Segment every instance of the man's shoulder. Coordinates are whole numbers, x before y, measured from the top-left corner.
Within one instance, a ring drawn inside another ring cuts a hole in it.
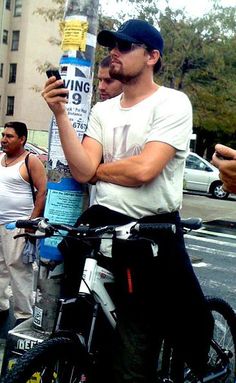
[[[31,166],[40,166],[42,165],[42,161],[38,157],[37,155],[31,152],[28,152],[25,157],[25,162],[26,160],[28,163],[28,165],[31,169]],[[27,161],[26,157],[28,157],[28,159]]]
[[[40,161],[37,156],[37,155],[29,151],[26,151],[25,161],[28,156],[28,161],[35,161],[39,160]]]
[[[159,105],[165,105],[168,109],[170,105],[172,112],[173,110],[177,111],[180,107],[180,109],[184,108],[189,110],[192,109],[192,105],[190,100],[187,94],[179,90],[174,89],[163,86],[159,88],[160,92],[156,99],[157,100]]]
[[[164,96],[174,98],[184,99],[189,100],[189,98],[187,94],[185,92],[164,86],[159,87],[160,93],[164,98]]]

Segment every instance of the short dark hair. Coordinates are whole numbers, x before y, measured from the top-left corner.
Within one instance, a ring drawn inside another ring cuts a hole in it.
[[[101,61],[99,65],[99,67],[104,68],[108,68],[110,66],[111,62],[111,57],[110,55],[105,57],[101,60]]]
[[[28,130],[26,124],[22,122],[15,121],[12,121],[5,123],[4,128],[9,127],[14,129],[18,137],[22,137],[24,136],[26,138],[24,144],[26,143],[28,134]]]

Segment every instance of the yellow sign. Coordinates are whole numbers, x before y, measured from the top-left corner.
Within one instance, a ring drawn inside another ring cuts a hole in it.
[[[41,381],[41,376],[39,372],[35,372],[32,376],[26,383],[40,383]],[[8,366],[8,370],[9,370],[13,367],[16,362],[16,359],[11,359],[10,361],[9,359]],[[56,372],[54,372],[52,378],[53,379],[51,383],[56,382],[57,375]]]
[[[69,21],[62,22],[63,34],[62,42],[61,47],[63,51],[73,50],[77,51],[77,50],[85,52],[86,48],[86,44],[88,27],[88,23],[87,21],[75,20],[67,20]]]

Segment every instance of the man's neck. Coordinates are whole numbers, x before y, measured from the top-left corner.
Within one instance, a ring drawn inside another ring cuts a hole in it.
[[[20,149],[16,151],[15,151],[12,153],[5,153],[5,156],[10,159],[12,159],[20,157],[25,151],[24,147]]]
[[[125,108],[131,107],[142,101],[150,96],[154,93],[159,89],[159,85],[153,82],[150,82],[150,84],[145,83],[144,85],[140,84],[124,85],[124,89],[123,94],[121,100],[121,106]]]

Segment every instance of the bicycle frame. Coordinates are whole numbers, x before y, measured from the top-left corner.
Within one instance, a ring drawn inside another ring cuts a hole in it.
[[[56,338],[61,336],[71,340],[77,344],[78,341],[84,348],[85,354],[89,353],[92,358],[92,364],[96,363],[97,353],[103,333],[102,331],[96,331],[103,329],[103,321],[105,317],[105,324],[112,332],[116,325],[116,317],[115,306],[112,299],[113,294],[110,294],[110,290],[106,285],[111,286],[114,282],[114,277],[111,271],[104,267],[100,266],[100,251],[105,255],[108,253],[103,248],[110,248],[110,242],[108,246],[101,247],[99,252],[92,251],[91,254],[86,257],[83,269],[82,277],[78,291],[78,295],[74,298],[66,299],[59,299],[60,307],[56,317],[56,323],[51,337]],[[184,375],[181,381],[200,383],[195,377],[190,369],[186,366],[183,372],[182,361],[180,365],[175,361],[179,362],[178,355],[167,338],[164,343],[161,367],[159,376],[162,382],[172,382],[175,377],[173,374],[179,374],[180,368]],[[202,382],[213,382],[215,379],[227,377],[230,358],[234,356],[232,352],[219,344],[212,338],[211,346],[215,351],[217,357],[216,366],[219,362],[219,369],[215,370],[215,365],[213,365],[213,370],[203,378]],[[231,318],[234,314],[227,312],[214,303],[213,298],[213,310],[220,313],[226,319],[231,332],[230,334],[234,333],[231,328],[236,320]],[[134,221],[133,223],[116,228],[116,238],[127,239],[130,234],[129,228],[134,225]],[[114,227],[109,232],[109,227],[103,227],[100,233],[107,233],[105,236],[101,235],[100,239],[112,239],[110,235]],[[87,236],[90,240],[94,234],[96,238],[96,229],[91,229],[91,236]],[[187,228],[194,229],[192,221]],[[157,247],[153,252],[153,256],[156,256]],[[235,351],[235,334],[233,337]],[[199,223],[195,223],[197,229]],[[110,342],[109,336],[107,336],[108,342]],[[101,333],[101,337],[96,337]],[[231,383],[231,379],[226,381]],[[100,318],[100,310],[102,313]],[[102,327],[99,326],[102,322]],[[81,233],[83,237],[83,231]]]
[[[60,332],[68,331],[61,327],[61,322],[65,307],[70,304],[74,305],[82,300],[87,305],[91,307],[91,320],[86,317],[86,328],[84,332],[76,331],[76,335],[83,346],[91,353],[92,348],[95,326],[98,314],[99,306],[100,306],[104,315],[107,319],[113,329],[115,328],[116,322],[115,306],[105,286],[108,282],[110,284],[114,283],[114,277],[112,273],[105,268],[98,265],[98,262],[95,257],[91,258],[88,256],[85,261],[82,277],[79,290],[78,297],[67,299],[60,299],[60,305],[54,330],[52,336],[56,336]]]
[[[115,327],[116,321],[115,307],[113,302],[105,287],[105,283],[114,283],[114,277],[112,273],[108,270],[98,265],[97,260],[92,258],[86,258],[84,267],[83,274],[79,291],[79,294],[90,294],[92,293],[95,299],[101,306],[104,312],[112,327]]]

